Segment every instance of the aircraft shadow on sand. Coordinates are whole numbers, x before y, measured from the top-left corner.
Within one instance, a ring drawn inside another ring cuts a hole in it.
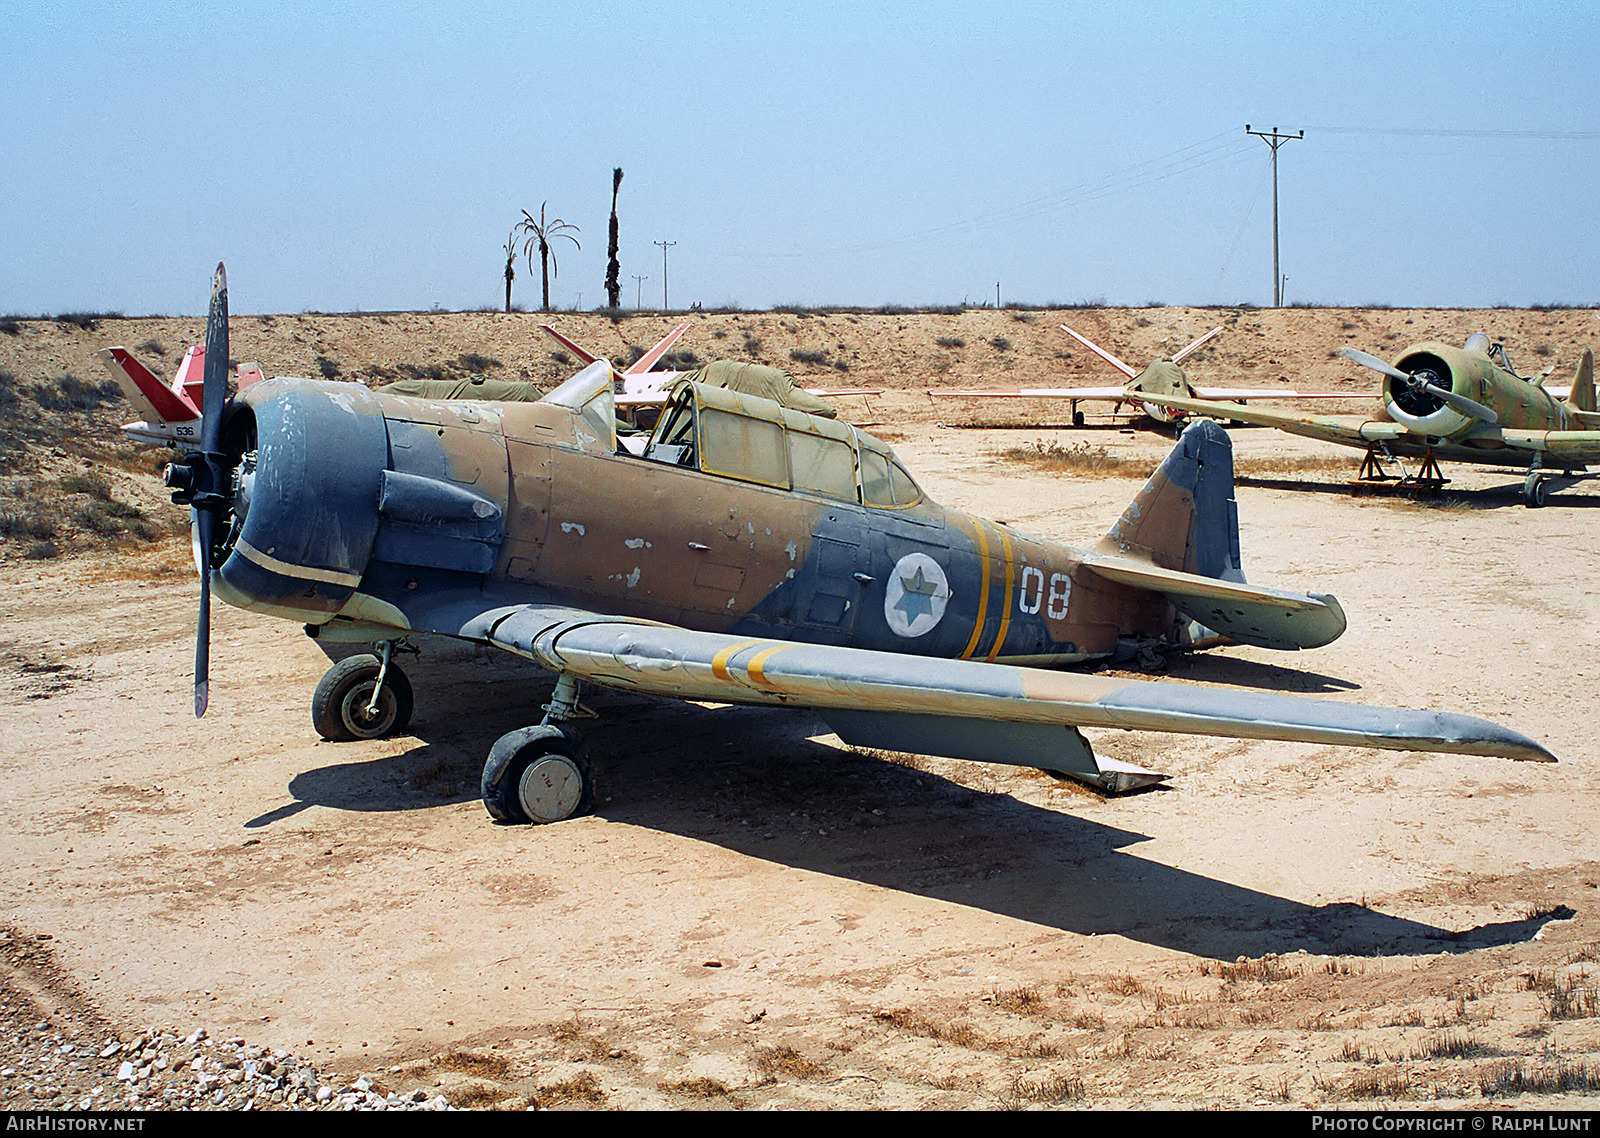
[[[1118,935],[1164,949],[1223,960],[1295,952],[1358,956],[1457,953],[1530,940],[1550,916],[1452,930],[1347,902],[1313,905],[1141,858],[1130,852],[1149,836],[959,784],[939,775],[874,754],[825,746],[809,738],[828,729],[813,713],[748,707],[713,710],[595,689],[584,697],[603,713],[588,737],[597,777],[596,814],[606,819],[706,842],[752,858],[960,905],[1079,935]],[[265,828],[313,805],[354,812],[403,812],[477,800],[480,753],[495,736],[522,723],[553,686],[508,663],[484,668],[473,681],[417,709],[417,746],[404,754],[317,767],[294,776],[288,787],[297,802],[251,819],[246,827]],[[416,666],[418,677],[445,685],[450,667]],[[1140,797],[1127,800],[1127,818],[1137,819]]]

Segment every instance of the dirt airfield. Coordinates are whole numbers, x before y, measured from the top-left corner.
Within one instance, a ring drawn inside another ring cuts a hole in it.
[[[0,346],[10,384],[4,476],[62,519],[52,559],[21,537],[4,545],[0,746],[0,919],[35,962],[3,964],[9,1002],[26,997],[43,1018],[94,1015],[109,1033],[171,1029],[288,1050],[342,1076],[476,1106],[738,1107],[1543,1106],[1583,1109],[1600,1087],[1600,743],[1599,487],[1581,486],[1525,510],[1517,474],[1457,469],[1439,502],[1348,495],[1357,455],[1258,429],[1234,430],[1244,568],[1251,581],[1337,595],[1351,626],[1331,647],[1296,655],[1233,647],[1174,662],[1168,680],[1471,713],[1524,730],[1557,753],[1557,764],[1091,730],[1098,752],[1174,774],[1171,788],[1109,800],[1032,771],[854,751],[806,713],[677,704],[591,689],[587,743],[598,773],[595,815],[537,829],[493,825],[476,796],[483,756],[500,733],[538,720],[551,679],[502,653],[430,644],[407,667],[418,695],[411,735],[373,743],[324,744],[311,729],[307,702],[327,660],[296,626],[218,606],[214,619],[211,712],[195,722],[190,697],[195,586],[183,537],[110,538],[74,529],[66,477],[93,469],[157,528],[170,525],[147,457],[118,450],[116,405],[34,412],[26,397],[68,373],[100,381],[86,360],[95,346],[159,339],[169,368],[198,321],[108,321],[95,331],[31,320]],[[1600,326],[1593,313],[1147,310],[1076,313],[710,317],[684,341],[704,359],[755,340],[768,363],[793,350],[834,352],[834,365],[790,366],[808,382],[886,385],[886,396],[845,402],[842,414],[892,442],[933,498],[1056,539],[1089,544],[1116,518],[1171,441],[1097,414],[1075,431],[1061,408],[1029,403],[975,413],[928,401],[929,385],[1108,382],[1050,329],[1064,317],[1137,365],[1233,317],[1195,381],[1371,385],[1328,351],[1349,342],[1389,356],[1406,341],[1488,330],[1526,371],[1552,364],[1561,383]],[[558,368],[527,317],[235,317],[234,354],[304,375],[321,355],[346,373],[478,351],[533,379]],[[607,351],[654,340],[668,320],[611,323],[591,315],[570,330]],[[1095,476],[1004,454],[1081,446],[1127,461]],[[251,345],[298,326],[301,348]],[[1045,427],[961,429],[978,418]]]

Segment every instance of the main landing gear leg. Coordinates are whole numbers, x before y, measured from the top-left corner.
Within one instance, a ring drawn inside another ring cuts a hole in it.
[[[495,742],[482,773],[481,793],[485,806],[493,818],[506,823],[554,823],[588,811],[593,805],[592,776],[576,730],[562,725],[567,721],[590,714],[578,702],[579,684],[572,675],[560,675],[543,723],[507,733]]]

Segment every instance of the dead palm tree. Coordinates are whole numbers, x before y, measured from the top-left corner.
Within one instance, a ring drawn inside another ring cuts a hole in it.
[[[507,257],[504,274],[505,282],[505,312],[510,315],[512,309],[512,284],[514,277],[514,261],[517,251],[517,236],[520,223],[510,231],[507,242],[504,247]]]
[[[524,249],[531,272],[533,247],[537,246],[540,255],[543,288],[542,299],[542,312],[550,311],[549,283],[553,268],[558,276],[558,266],[549,242],[562,237],[573,242],[574,246],[581,250],[581,246],[574,234],[581,230],[559,218],[546,220],[547,202],[542,204],[540,217],[536,220],[524,209],[524,220],[517,226],[528,235],[524,243]]]

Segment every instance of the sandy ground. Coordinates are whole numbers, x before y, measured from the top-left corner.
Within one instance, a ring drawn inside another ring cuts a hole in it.
[[[586,1101],[610,1106],[895,1107],[1485,1104],[1485,1087],[1600,1081],[1600,958],[1597,707],[1600,488],[1577,487],[1537,512],[1521,507],[1518,476],[1461,470],[1441,503],[1347,496],[1350,466],[1275,473],[1334,450],[1253,429],[1234,431],[1245,569],[1252,581],[1336,594],[1351,618],[1341,641],[1303,656],[1234,647],[1176,663],[1169,680],[1474,713],[1525,730],[1561,756],[1558,764],[1090,731],[1098,751],[1176,775],[1170,789],[1107,800],[1035,772],[851,752],[806,713],[685,705],[593,690],[587,740],[599,781],[595,815],[540,829],[492,825],[476,796],[483,755],[501,733],[537,720],[552,683],[533,667],[492,652],[430,646],[409,667],[419,706],[408,737],[327,745],[310,729],[308,696],[328,661],[295,625],[221,608],[214,622],[212,711],[199,723],[189,713],[195,583],[178,542],[1,563],[0,686],[0,919],[24,940],[46,935],[59,975],[110,1024],[207,1031],[293,1051],[325,1068],[474,1103],[519,1106],[588,1072]],[[1092,542],[1136,492],[1137,479],[1049,472],[999,455],[1010,446],[1081,442],[1154,464],[1169,442],[1104,421],[1080,431],[955,429],[910,389],[846,411],[891,439],[934,497],[1054,539]],[[1523,1093],[1514,1103],[1581,1108],[1594,1099]],[[34,992],[44,1011],[64,990]]]

